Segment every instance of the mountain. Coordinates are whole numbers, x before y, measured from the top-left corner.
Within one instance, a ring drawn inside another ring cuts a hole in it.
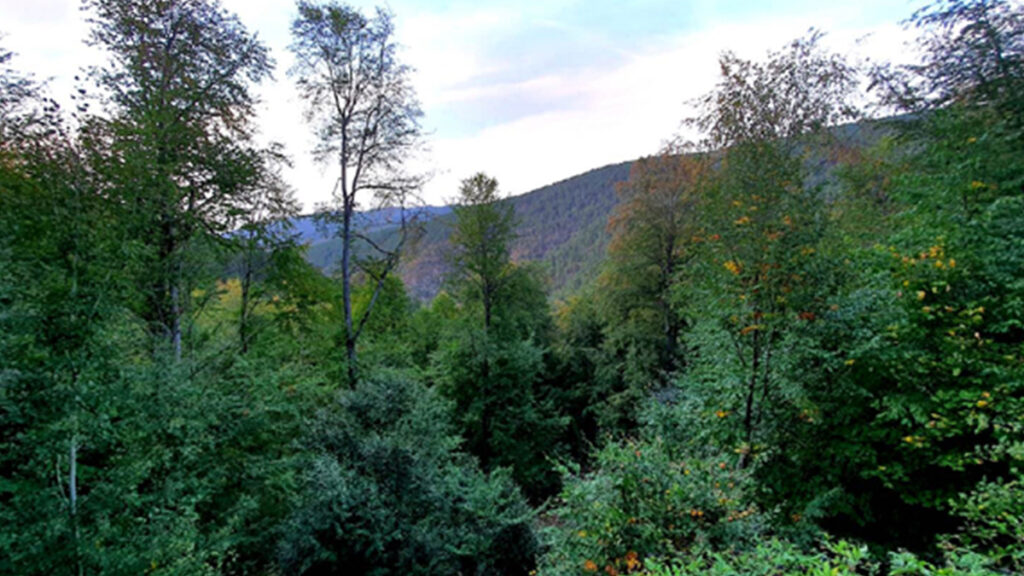
[[[628,179],[631,161],[595,169],[506,200],[514,206],[518,220],[518,237],[511,250],[514,260],[538,262],[548,273],[550,293],[557,296],[578,288],[595,275],[603,258],[609,238],[606,228],[607,220],[616,202],[615,185]],[[411,296],[428,301],[441,290],[446,270],[445,255],[453,216],[449,206],[422,208],[419,218],[425,223],[425,233],[403,258],[400,275]],[[330,274],[340,256],[340,242],[331,232],[318,229],[311,216],[295,219],[295,230],[308,245],[307,260]],[[359,217],[364,233],[386,239],[397,222],[397,211],[380,210],[362,213]]]
[[[340,225],[332,223],[319,223],[315,215],[305,215],[292,219],[290,233],[297,235],[300,241],[312,246],[332,239]],[[354,218],[354,225],[365,233],[372,233],[378,230],[394,228],[400,222],[401,214],[399,208],[384,208],[369,211],[357,212]],[[451,208],[447,206],[424,206],[407,211],[407,218],[411,213],[422,221],[451,213]]]

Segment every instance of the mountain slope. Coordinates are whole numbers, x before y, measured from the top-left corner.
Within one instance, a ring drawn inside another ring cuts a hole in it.
[[[504,201],[513,204],[519,222],[517,239],[512,248],[513,260],[538,262],[547,272],[551,293],[555,295],[576,289],[596,274],[609,239],[606,229],[607,218],[616,203],[615,184],[627,180],[631,163],[626,162],[595,169]],[[425,224],[424,235],[404,256],[399,272],[411,296],[428,301],[441,290],[447,270],[445,255],[453,216],[450,207],[426,207],[420,211],[420,218]],[[307,260],[327,273],[333,272],[341,253],[341,243],[331,230],[318,230],[312,217],[304,216],[292,222],[302,241],[308,244]],[[361,230],[384,242],[396,225],[394,215],[376,211],[360,214]]]
[[[597,274],[610,238],[606,228],[608,219],[617,201],[615,185],[627,180],[632,162],[624,162],[598,168],[505,200],[514,206],[519,221],[518,238],[512,247],[513,260],[537,262],[546,270],[549,281],[549,293],[557,297],[576,290]],[[426,207],[421,218],[425,223],[425,235],[403,257],[400,274],[410,294],[421,300],[429,300],[441,290],[447,270],[445,259],[452,216],[450,207]],[[851,149],[863,149],[869,147],[891,132],[887,122],[867,121],[832,127],[833,140]],[[828,184],[836,161],[830,150],[815,147],[810,150],[798,150],[804,157],[809,174],[807,186],[813,188],[821,186],[825,195],[836,193]],[[340,257],[340,240],[322,239],[311,241],[307,257],[315,265],[329,272]],[[377,240],[387,240],[389,219],[370,213],[361,217],[372,224],[370,230]]]
[[[603,258],[609,237],[606,231],[608,217],[616,202],[615,184],[627,180],[631,163],[625,162],[599,168],[506,200],[514,206],[518,221],[518,237],[511,250],[514,260],[539,262],[547,272],[551,293],[556,295],[577,288],[595,274]],[[401,275],[411,295],[424,300],[432,298],[442,287],[446,271],[445,256],[452,215],[448,214],[427,221],[425,235],[403,261]]]

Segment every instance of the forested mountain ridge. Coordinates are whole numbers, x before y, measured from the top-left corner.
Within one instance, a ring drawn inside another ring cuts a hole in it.
[[[514,207],[517,220],[516,237],[510,249],[515,261],[539,263],[546,275],[549,293],[556,298],[570,294],[595,278],[599,271],[611,236],[608,226],[613,210],[619,201],[615,186],[628,181],[633,160],[592,169],[531,191],[503,199]],[[442,288],[447,268],[445,253],[454,216],[450,206],[426,206],[412,210],[424,227],[424,234],[403,258],[398,272],[408,292],[421,301],[430,301]],[[316,232],[310,215],[293,220],[301,237],[308,245],[307,258],[312,264],[328,273],[337,265],[341,242],[331,233]],[[850,150],[868,149],[888,131],[886,122],[861,121],[837,126],[829,130],[834,140]],[[810,149],[806,154],[814,176],[807,185],[814,186],[827,183],[830,171],[838,162],[826,149]],[[380,210],[361,213],[368,232],[383,236],[397,227],[395,212],[383,216]]]
[[[556,295],[577,289],[596,274],[610,238],[607,228],[608,219],[616,202],[615,185],[628,179],[631,162],[623,162],[598,168],[504,200],[514,207],[518,223],[517,236],[511,248],[514,260],[539,262],[547,273],[550,291]],[[449,207],[426,207],[423,211],[424,234],[400,265],[400,275],[410,295],[422,300],[430,300],[441,289],[446,271],[445,252],[453,219]],[[308,244],[307,257],[312,264],[329,273],[336,264],[340,250],[340,239],[305,233],[301,236]],[[295,219],[296,228],[312,230],[309,216]]]

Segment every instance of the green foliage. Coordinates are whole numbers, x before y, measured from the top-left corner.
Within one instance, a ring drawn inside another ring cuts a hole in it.
[[[452,291],[459,306],[440,338],[432,359],[431,373],[440,391],[455,403],[468,449],[480,459],[481,467],[487,471],[507,465],[531,498],[546,496],[556,488],[558,478],[548,459],[558,456],[558,438],[565,425],[542,382],[548,365],[546,348],[550,340],[551,321],[539,275],[535,269],[512,264],[508,247],[514,235],[514,216],[509,205],[497,202],[497,181],[480,173],[462,182],[461,194],[462,204],[456,208],[452,237]]]
[[[281,562],[287,573],[324,574],[348,571],[370,574],[504,573],[525,575],[532,565],[537,546],[530,524],[532,515],[514,484],[501,472],[486,476],[475,470],[472,461],[454,451],[459,442],[450,425],[449,406],[424,387],[398,377],[378,376],[361,381],[354,391],[341,393],[336,405],[320,413],[309,434],[312,449],[300,501],[289,521],[282,528]]]
[[[877,567],[871,561],[865,546],[859,547],[844,541],[822,543],[819,551],[813,552],[804,551],[785,540],[772,538],[749,549],[738,551],[717,552],[705,549],[682,561],[669,563],[651,562],[649,576],[684,576],[692,574],[706,574],[720,576],[765,575],[848,576],[877,573]]]
[[[962,550],[972,550],[985,556],[996,566],[1002,569],[1017,572],[1024,570],[1024,516],[1021,512],[1024,508],[1024,493],[1021,489],[1021,477],[1019,474],[1012,482],[982,482],[972,493],[959,496],[952,504],[954,512],[966,522],[959,532],[950,538]],[[1015,449],[1020,450],[1019,443]]]
[[[496,181],[480,173],[463,182],[461,204],[425,228],[426,249],[404,264],[440,285],[444,260],[437,247],[451,242],[448,290],[420,308],[396,277],[405,226],[377,220],[362,237],[351,228],[357,192],[401,205],[420,180],[396,170],[419,139],[419,109],[393,43],[390,13],[367,17],[349,6],[301,2],[293,27],[298,81],[316,126],[320,156],[339,162],[341,285],[312,267],[280,218],[294,209],[278,169],[283,156],[252,141],[252,86],[270,75],[267,50],[215,1],[89,0],[95,42],[113,57],[93,73],[108,109],[96,116],[81,99],[73,132],[31,79],[9,68],[10,53],[0,55],[0,573],[253,574],[267,573],[474,574],[824,574],[983,575],[1024,572],[1024,163],[1021,159],[1024,16],[1016,3],[994,0],[940,0],[915,15],[924,55],[918,66],[874,71],[884,102],[907,115],[844,127],[858,73],[840,56],[823,52],[817,32],[760,62],[722,56],[722,78],[691,124],[706,131],[697,155],[676,147],[634,163],[606,231],[614,182],[625,179],[627,165],[607,166],[520,199],[499,200]],[[584,278],[594,280],[552,309],[547,298]],[[607,265],[595,280],[596,263],[610,237]]]
[[[696,548],[724,549],[754,541],[763,529],[763,517],[747,495],[749,474],[737,469],[735,457],[700,458],[690,457],[659,438],[646,441],[628,441],[609,444],[596,454],[591,473],[573,471],[567,479],[556,508],[549,513],[555,525],[548,531],[549,549],[543,564],[545,574],[576,574],[611,569],[622,573],[638,571],[649,558],[673,557]]]

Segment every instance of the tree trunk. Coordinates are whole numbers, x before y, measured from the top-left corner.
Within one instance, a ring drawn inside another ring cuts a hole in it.
[[[80,533],[77,515],[77,501],[78,497],[77,482],[77,461],[78,441],[77,434],[73,434],[70,440],[69,449],[68,492],[67,498],[68,508],[68,519],[71,532],[74,561],[72,572],[75,576],[81,576],[84,572],[80,543]]]
[[[248,344],[249,336],[248,332],[249,310],[249,298],[252,279],[252,268],[251,255],[247,253],[245,259],[245,269],[241,281],[241,306],[239,327],[240,353],[244,356],[248,351]]]
[[[356,366],[357,359],[356,346],[356,336],[354,332],[351,296],[351,270],[352,220],[354,209],[354,199],[348,189],[346,164],[343,156],[341,164],[341,181],[343,221],[342,234],[342,278],[346,357],[348,386],[355,387],[357,375]],[[343,155],[345,146],[343,142]]]
[[[171,337],[174,353],[174,358],[175,362],[180,362],[182,355],[182,336],[181,315],[180,292],[177,282],[178,278],[175,278],[170,290],[172,322],[172,332]]]

